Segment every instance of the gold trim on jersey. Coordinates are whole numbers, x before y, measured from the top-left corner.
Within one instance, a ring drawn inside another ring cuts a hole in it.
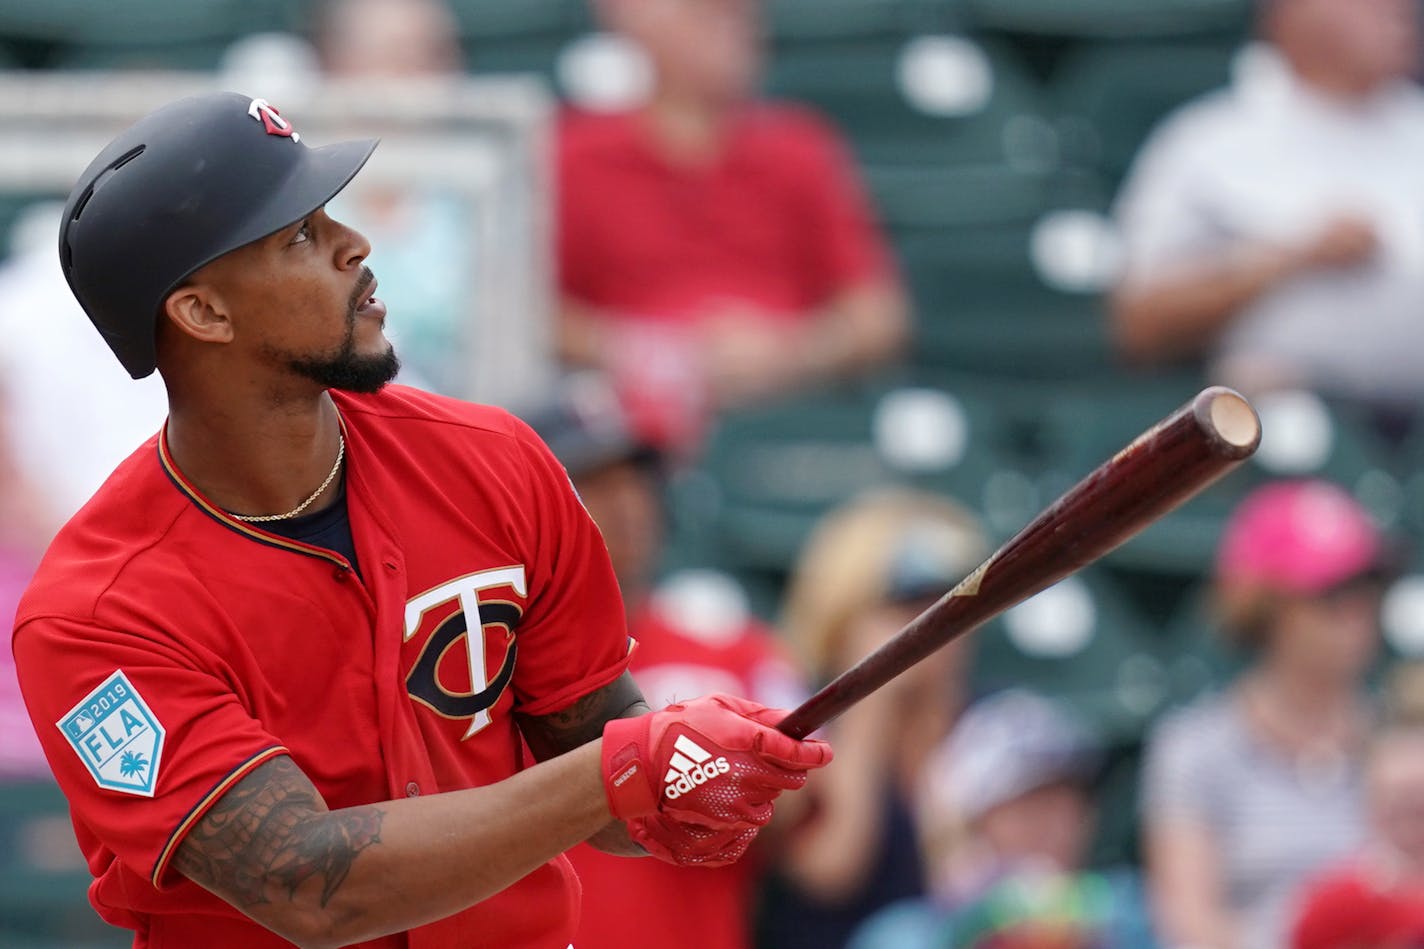
[[[283,746],[275,746],[259,752],[239,765],[220,781],[192,808],[170,836],[159,856],[151,875],[151,882],[155,888],[160,888],[160,881],[175,851],[190,829],[227,790],[261,764],[278,755],[290,755],[289,750]]]
[[[350,562],[343,556],[331,550],[281,536],[235,518],[229,513],[211,502],[186,478],[173,460],[167,444],[167,421],[159,432],[158,449],[160,464],[170,479],[196,506],[223,526],[235,531],[259,543],[326,560],[347,569],[352,569]],[[338,416],[344,438],[346,434],[344,419]]]

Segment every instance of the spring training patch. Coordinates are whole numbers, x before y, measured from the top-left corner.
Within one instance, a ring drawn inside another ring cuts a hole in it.
[[[120,669],[96,688],[55,724],[84,763],[101,788],[148,797],[153,796],[166,731]]]

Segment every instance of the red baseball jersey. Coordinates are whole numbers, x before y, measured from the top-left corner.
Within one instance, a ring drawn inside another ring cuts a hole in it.
[[[162,432],[130,457],[57,537],[19,607],[13,643],[22,690],[51,767],[70,801],[75,830],[95,878],[89,899],[106,921],[136,930],[135,946],[263,948],[288,944],[169,868],[175,849],[218,797],[263,761],[286,754],[311,778],[331,809],[500,782],[530,763],[511,713],[549,714],[619,677],[630,649],[617,587],[600,537],[557,462],[527,426],[503,412],[391,385],[376,395],[333,394],[347,440],[346,497],[360,574],[340,554],[289,540],[229,517],[204,498],[172,464]],[[576,925],[580,887],[562,855],[480,905],[429,926],[363,946],[565,948]]]
[[[653,859],[628,860],[582,845],[569,852],[584,887],[582,918],[574,945],[579,949],[628,949],[639,946],[691,949],[749,949],[755,882],[762,872],[755,850],[736,864],[719,868],[678,868]],[[639,646],[632,663],[633,672],[652,708],[718,691],[743,696],[773,707],[792,708],[806,696],[804,682],[787,652],[768,627],[748,617],[697,627],[683,619],[678,604],[655,601],[637,615],[632,625]]]
[[[720,307],[747,306],[789,318],[803,318],[844,288],[891,273],[890,255],[851,160],[834,130],[810,110],[789,105],[751,104],[733,121],[718,159],[699,166],[671,163],[654,148],[639,113],[566,115],[560,130],[558,162],[558,252],[562,292],[586,304],[627,317],[666,321],[689,321]]]

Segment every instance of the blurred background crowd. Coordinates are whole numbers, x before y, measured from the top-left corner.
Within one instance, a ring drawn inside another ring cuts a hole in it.
[[[1254,398],[1266,432],[1258,457],[1115,553],[944,650],[828,726],[838,761],[788,801],[746,862],[724,870],[683,870],[578,851],[586,907],[579,948],[782,949],[1407,949],[1424,943],[1424,401],[1424,21],[1418,0],[144,0],[6,0],[0,7],[0,93],[49,75],[199,71],[278,106],[315,85],[346,80],[437,83],[515,74],[539,77],[552,103],[537,156],[549,313],[501,313],[508,325],[538,325],[552,381],[511,401],[560,456],[604,535],[625,595],[639,681],[652,704],[723,690],[788,708],[892,635],[1073,482],[1207,382],[1229,383]],[[0,189],[0,609],[9,612],[50,537],[120,459],[162,423],[163,390],[126,379],[70,299],[55,260],[54,194]],[[407,382],[458,395],[470,392],[466,303],[471,220],[442,188],[414,179],[362,191],[331,213],[367,232]],[[25,715],[5,650],[0,652],[0,945],[117,946],[83,902],[87,873]]]

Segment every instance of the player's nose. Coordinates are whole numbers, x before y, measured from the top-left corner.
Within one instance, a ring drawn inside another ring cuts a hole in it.
[[[371,249],[369,241],[361,232],[328,216],[329,225],[333,230],[333,245],[336,264],[340,269],[355,269],[370,255]]]

